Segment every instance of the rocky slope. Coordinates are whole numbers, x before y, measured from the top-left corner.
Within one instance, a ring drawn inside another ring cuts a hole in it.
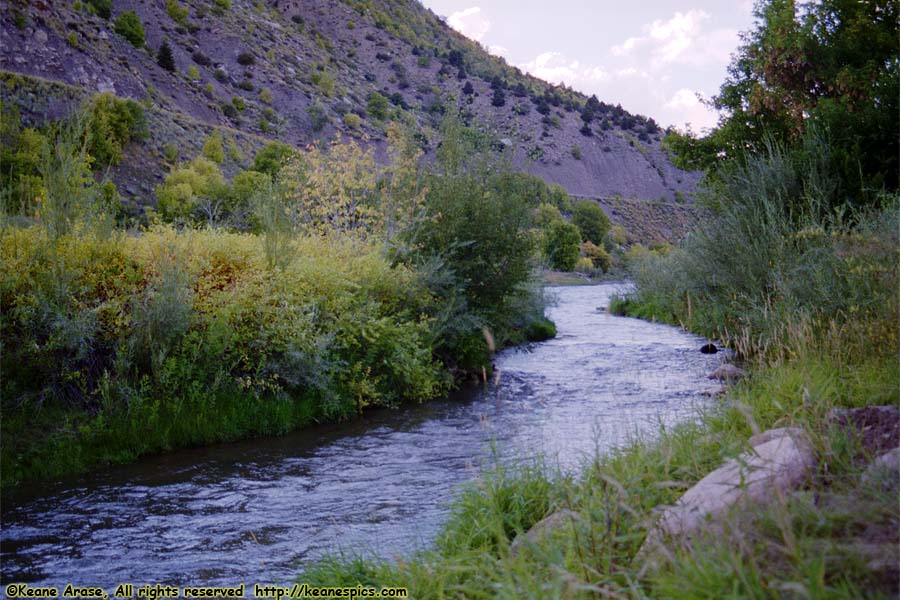
[[[514,166],[564,186],[572,195],[631,198],[670,202],[690,198],[699,176],[675,169],[659,146],[662,132],[654,122],[595,100],[589,125],[581,117],[587,98],[569,89],[553,86],[524,74],[457,33],[414,0],[208,0],[115,0],[108,18],[102,17],[104,0],[13,2],[0,2],[0,69],[6,71],[3,99],[18,104],[25,120],[36,121],[61,114],[82,98],[100,90],[141,101],[149,110],[151,137],[138,148],[132,148],[113,178],[125,182],[125,195],[144,197],[154,182],[146,173],[164,173],[163,148],[174,143],[182,159],[195,156],[207,132],[220,127],[239,151],[232,152],[232,170],[248,160],[253,150],[273,138],[298,146],[316,141],[352,137],[376,147],[378,156],[384,159],[386,121],[394,118],[414,124],[427,151],[435,151],[441,112],[450,96],[461,100],[468,118],[487,127],[504,146],[512,146]],[[132,10],[144,25],[145,43],[134,45],[116,30],[117,19]],[[174,72],[159,66],[156,53],[165,40],[173,50]],[[384,116],[366,107],[376,91],[389,100]]]

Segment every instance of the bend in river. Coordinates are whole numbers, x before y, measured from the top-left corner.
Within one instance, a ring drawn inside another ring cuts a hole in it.
[[[660,424],[689,418],[718,386],[704,377],[722,360],[720,355],[702,355],[698,350],[705,340],[668,326],[612,316],[599,309],[620,286],[607,283],[599,286],[551,288],[559,302],[548,312],[559,328],[557,338],[531,347],[508,350],[497,356],[498,382],[463,391],[447,399],[393,411],[376,411],[353,423],[298,432],[287,436],[176,452],[48,486],[20,490],[4,495],[1,550],[3,583],[27,581],[49,585],[80,584],[112,587],[119,583],[189,585],[290,581],[304,564],[337,549],[372,551],[388,556],[405,553],[433,540],[459,484],[472,478],[495,444],[504,459],[523,460],[542,454],[567,469],[639,432],[654,433]]]

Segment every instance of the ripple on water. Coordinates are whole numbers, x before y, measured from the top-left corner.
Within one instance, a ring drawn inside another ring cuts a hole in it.
[[[180,584],[289,581],[304,564],[334,550],[372,550],[390,558],[432,541],[461,482],[471,480],[496,447],[500,460],[527,461],[544,452],[549,462],[570,470],[595,453],[625,442],[632,435],[653,433],[660,424],[690,417],[694,409],[710,400],[703,394],[719,387],[704,377],[722,360],[721,355],[701,355],[697,350],[706,341],[667,326],[613,316],[598,310],[621,285],[554,289],[560,301],[549,311],[558,328],[557,339],[498,354],[499,384],[465,390],[448,399],[394,411],[377,411],[354,423],[305,431],[283,437],[176,452],[37,490],[24,489],[4,497],[0,571],[3,581],[33,581],[54,586],[66,582],[110,586],[123,581]]]

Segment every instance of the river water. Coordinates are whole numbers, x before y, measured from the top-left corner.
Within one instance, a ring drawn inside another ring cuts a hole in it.
[[[559,301],[548,312],[559,328],[557,338],[526,348],[507,350],[496,357],[500,381],[460,391],[446,399],[392,411],[376,411],[353,423],[302,431],[288,436],[176,452],[52,484],[4,494],[0,535],[0,571],[3,583],[20,582],[114,586],[120,583],[188,585],[289,582],[308,561],[339,550],[374,552],[387,557],[405,554],[432,541],[460,484],[473,478],[481,465],[498,460],[529,460],[542,453],[547,463],[569,469],[636,434],[657,432],[659,425],[689,418],[718,387],[705,377],[722,360],[720,355],[703,355],[698,350],[705,340],[668,326],[608,315],[600,309],[620,286],[607,284],[596,286],[549,288]]]

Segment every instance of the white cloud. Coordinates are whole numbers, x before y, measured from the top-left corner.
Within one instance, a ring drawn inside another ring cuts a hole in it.
[[[506,58],[509,51],[507,48],[501,45],[489,45],[486,50],[491,54],[502,57]]]
[[[718,118],[717,112],[702,102],[698,96],[697,92],[688,88],[681,88],[664,104],[664,108],[670,113],[673,119],[678,125],[683,127],[689,124],[696,132],[716,125]]]
[[[724,66],[728,64],[731,52],[736,48],[739,42],[737,30],[721,28],[708,32],[704,30],[705,23],[710,20],[710,16],[706,11],[693,9],[686,12],[677,12],[667,20],[658,19],[641,27],[644,35],[628,37],[622,44],[612,46],[609,51],[616,57],[630,57],[636,60],[649,60],[652,67],[659,68],[671,63],[680,63],[695,66],[720,65]]]
[[[489,30],[491,25],[490,21],[481,14],[481,8],[477,6],[455,12],[448,17],[447,23],[454,29],[471,39],[479,42]]]
[[[575,83],[586,83],[602,81],[609,78],[609,73],[600,66],[583,65],[577,60],[571,60],[562,53],[551,51],[540,54],[532,61],[518,65],[522,69],[539,78],[555,84],[564,83],[571,85]]]

